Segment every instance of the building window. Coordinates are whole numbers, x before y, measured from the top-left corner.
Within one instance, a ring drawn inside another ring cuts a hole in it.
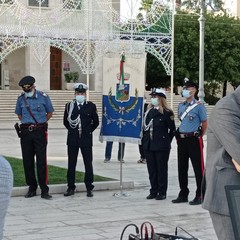
[[[40,7],[38,6],[44,7],[48,7],[49,3],[48,2],[50,1],[46,0],[29,0],[28,3],[29,6],[33,6]]]
[[[72,5],[73,6],[74,5],[70,4],[72,3],[77,4],[78,2],[78,5],[76,9],[79,10],[81,9],[81,6],[82,0],[73,0],[76,2],[70,1],[72,2],[70,3],[66,3],[64,6],[65,9],[73,9]],[[67,0],[63,0],[63,3],[69,1]]]

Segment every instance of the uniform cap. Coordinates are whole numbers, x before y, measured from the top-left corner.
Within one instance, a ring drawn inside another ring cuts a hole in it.
[[[185,88],[192,87],[196,87],[194,88],[198,89],[198,85],[192,81],[187,78],[184,78],[184,82],[183,87],[187,87]]]
[[[82,83],[75,83],[73,87],[73,88],[75,91],[76,92],[82,92],[82,93],[86,92],[87,89],[88,91],[88,86],[86,84]]]
[[[35,82],[35,78],[31,76],[26,76],[22,78],[19,82],[19,86],[24,87],[22,88],[27,88],[32,86]]]
[[[166,100],[166,93],[164,89],[162,88],[153,88],[152,91],[153,92],[149,94],[152,95],[157,95],[161,97],[164,97]]]

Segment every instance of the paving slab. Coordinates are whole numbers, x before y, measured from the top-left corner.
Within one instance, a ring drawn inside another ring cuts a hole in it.
[[[172,149],[169,161],[169,182],[167,199],[162,201],[151,200],[147,200],[146,197],[149,193],[149,182],[146,164],[138,164],[139,154],[137,144],[126,143],[124,162],[122,166],[117,160],[118,143],[113,144],[112,158],[110,163],[104,163],[105,142],[101,143],[98,141],[99,129],[94,132],[94,144],[93,149],[94,163],[94,173],[100,175],[116,179],[114,188],[106,190],[107,186],[96,187],[93,198],[87,198],[84,190],[84,186],[80,184],[79,189],[76,194],[70,197],[64,197],[62,193],[65,191],[64,184],[60,186],[50,186],[50,191],[53,195],[53,200],[43,200],[39,195],[30,199],[26,199],[22,196],[27,187],[23,187],[22,193],[11,197],[10,204],[5,221],[4,240],[16,240],[20,239],[31,240],[44,240],[48,239],[59,240],[85,240],[120,239],[121,233],[124,227],[128,224],[135,224],[139,227],[143,221],[150,221],[157,232],[174,234],[175,227],[180,226],[197,238],[204,240],[217,240],[208,212],[202,209],[201,205],[195,206],[191,206],[187,203],[177,204],[172,204],[171,200],[177,196],[179,190],[177,172],[177,158],[176,143],[173,139]],[[49,164],[67,168],[66,130],[63,127],[61,122],[50,126],[49,130],[48,159]],[[0,122],[0,154],[6,156],[21,157],[20,143],[12,127],[5,125],[1,128]],[[190,163],[189,175],[190,201],[194,196],[196,185],[192,168]],[[126,229],[123,239],[128,239],[128,235],[135,232],[135,228],[131,226]],[[77,170],[84,171],[81,155],[79,155]],[[123,184],[130,184],[130,187],[121,187],[121,183]],[[206,139],[203,140],[206,148]]]

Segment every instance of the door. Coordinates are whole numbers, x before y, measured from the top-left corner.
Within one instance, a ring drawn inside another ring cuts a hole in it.
[[[54,47],[50,47],[50,90],[62,90],[62,52],[60,49]]]

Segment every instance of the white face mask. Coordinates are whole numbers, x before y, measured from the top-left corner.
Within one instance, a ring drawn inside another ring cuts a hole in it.
[[[191,91],[186,89],[183,89],[182,94],[183,97],[187,98],[191,97]]]
[[[82,103],[85,101],[85,96],[83,95],[76,95],[75,98],[77,102]]]
[[[158,98],[151,98],[151,103],[153,106],[157,106],[159,103],[158,102]]]
[[[31,92],[25,92],[25,96],[29,98],[33,97],[34,93],[34,91],[29,91]]]

